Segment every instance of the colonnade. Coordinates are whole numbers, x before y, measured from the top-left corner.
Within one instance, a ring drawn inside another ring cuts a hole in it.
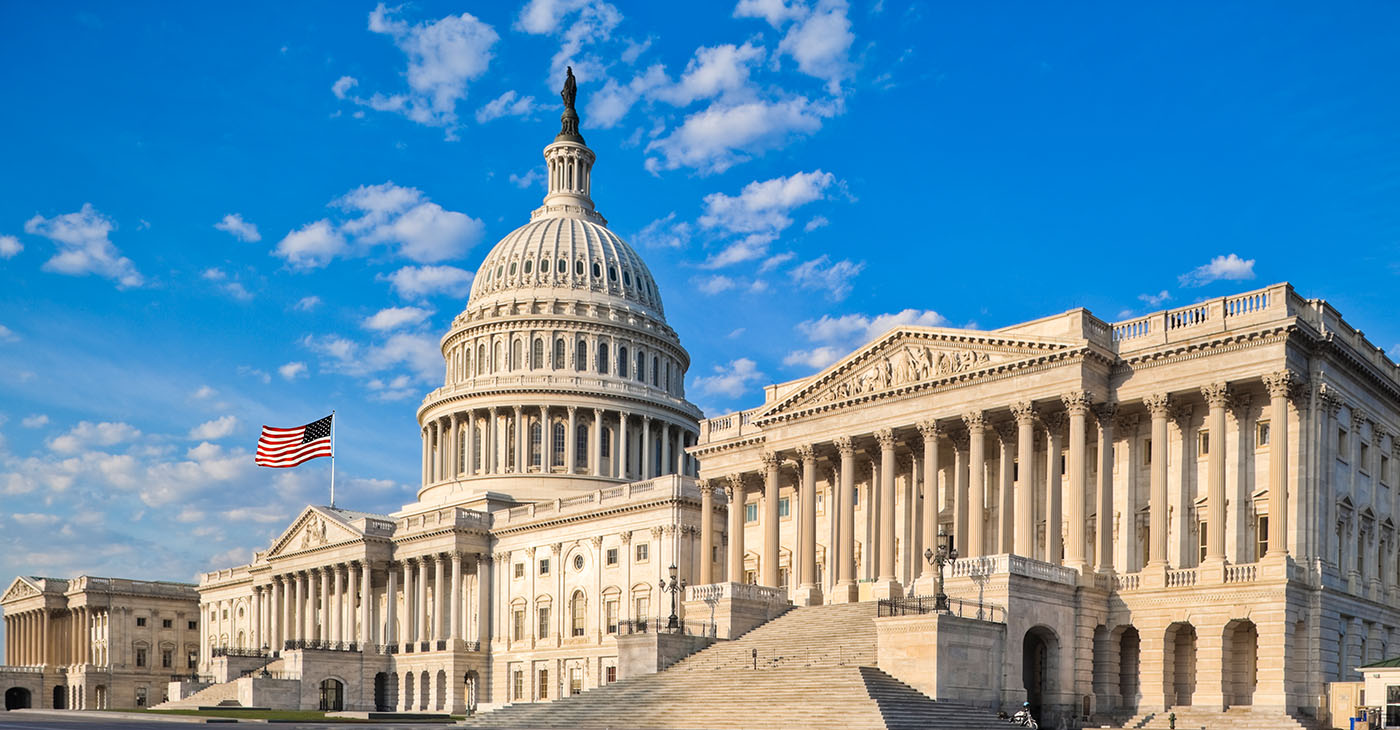
[[[508,407],[473,408],[429,420],[422,429],[422,485],[460,478],[503,474],[558,473],[632,480],[677,473],[695,474],[695,460],[684,452],[694,442],[695,430],[643,413],[571,406],[516,405]],[[619,444],[623,445],[623,458],[619,458]]]
[[[807,603],[822,602],[816,545],[816,484],[820,460],[827,462],[838,512],[828,551],[836,561],[833,602],[856,600],[855,488],[858,468],[868,464],[870,531],[863,562],[876,578],[876,596],[900,595],[912,561],[921,582],[933,580],[934,569],[921,555],[945,530],[963,558],[1010,552],[1082,571],[1115,571],[1114,514],[1123,515],[1126,564],[1116,568],[1127,573],[1141,568],[1136,542],[1136,480],[1128,475],[1142,457],[1138,452],[1137,415],[1118,412],[1128,404],[1095,403],[1090,393],[1075,390],[1053,404],[1018,402],[1003,409],[981,410],[862,433],[835,436],[831,441],[760,452],[761,471],[708,478],[701,486],[703,500],[720,484],[729,494],[728,579],[743,581],[745,554],[745,504],[748,491],[761,492],[758,584],[779,587],[779,517],[780,467],[789,462],[797,464],[797,601]],[[1196,515],[1206,536],[1203,564],[1226,563],[1226,509],[1244,509],[1245,500],[1226,492],[1226,449],[1252,442],[1240,418],[1235,439],[1226,439],[1225,417],[1235,393],[1262,383],[1212,383],[1192,392],[1151,394],[1140,401],[1150,418],[1150,460],[1147,565],[1167,565],[1169,534],[1190,534],[1180,518],[1168,525],[1168,420],[1184,421],[1198,397],[1207,407],[1206,430],[1217,435],[1206,454],[1208,479],[1203,509]],[[1264,415],[1271,421],[1268,501],[1267,556],[1235,551],[1237,560],[1282,555],[1288,550],[1287,532],[1290,404],[1299,383],[1295,374],[1283,370],[1261,379],[1270,401]],[[1129,444],[1127,505],[1115,505],[1114,443]],[[899,549],[905,568],[897,563],[896,481],[902,477],[905,524],[920,526]],[[715,544],[714,521],[702,518],[702,551]],[[1090,425],[1096,426],[1097,456],[1096,479],[1090,480]],[[1179,551],[1177,565],[1193,565],[1196,556]],[[940,459],[951,450],[952,468],[946,472]],[[995,433],[998,448],[989,455],[986,442]],[[1000,482],[990,490],[989,474]],[[1237,485],[1247,495],[1250,485]]]
[[[89,664],[106,665],[108,659],[105,644],[96,638],[105,635],[108,618],[105,608],[93,608],[83,606],[65,610],[33,609],[4,616],[5,636],[4,665],[9,666],[29,666]]]

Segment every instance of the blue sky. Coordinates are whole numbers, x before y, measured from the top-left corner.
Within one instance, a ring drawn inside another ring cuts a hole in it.
[[[494,242],[526,220],[543,193],[541,150],[557,130],[562,65],[576,67],[584,136],[599,155],[593,188],[599,209],[648,261],[692,361],[688,396],[710,414],[759,403],[762,384],[804,376],[899,321],[993,328],[1083,305],[1109,320],[1290,280],[1306,296],[1326,298],[1392,355],[1400,340],[1393,307],[1400,233],[1400,44],[1393,43],[1400,7],[1389,3],[1002,4],[804,0],[677,4],[539,0],[527,3],[373,5],[344,2],[234,5],[4,4],[0,53],[0,296],[0,575],[92,573],[174,579],[244,561],[281,529],[300,504],[325,501],[326,461],[278,472],[253,467],[251,451],[260,424],[298,425],[338,409],[340,504],[387,512],[411,501],[420,467],[414,407],[442,375],[437,340],[463,305],[471,274]]]

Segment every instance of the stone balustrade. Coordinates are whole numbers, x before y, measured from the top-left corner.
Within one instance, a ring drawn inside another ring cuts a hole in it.
[[[686,588],[686,601],[696,601],[713,602],[729,599],[778,604],[788,603],[787,589],[743,583],[724,582],[706,585],[693,585]]]

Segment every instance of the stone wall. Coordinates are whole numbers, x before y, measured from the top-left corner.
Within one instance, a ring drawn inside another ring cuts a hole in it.
[[[960,702],[990,708],[1000,707],[1003,686],[1002,659],[1006,638],[1006,625],[946,614],[930,613],[919,615],[880,618],[876,620],[878,664],[881,670],[935,699]]]

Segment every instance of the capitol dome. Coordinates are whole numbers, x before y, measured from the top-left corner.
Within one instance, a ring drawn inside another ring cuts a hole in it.
[[[690,358],[665,319],[659,288],[642,258],[611,229],[592,201],[591,172],[596,157],[578,132],[577,112],[570,106],[563,112],[561,133],[544,150],[549,190],[528,223],[506,235],[486,256],[476,274],[468,301],[441,342],[445,365],[444,385],[428,394],[418,412],[424,446],[420,502],[457,504],[483,499],[524,502],[565,498],[609,485],[673,474],[695,475],[698,465],[684,452],[698,437],[699,410],[684,398],[684,381]]]

